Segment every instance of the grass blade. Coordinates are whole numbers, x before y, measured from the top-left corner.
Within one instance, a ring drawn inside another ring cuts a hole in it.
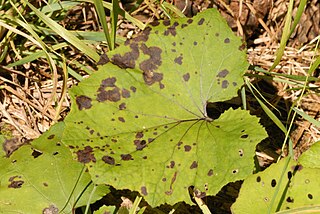
[[[87,55],[95,61],[98,62],[100,58],[99,56],[94,49],[87,46],[84,42],[79,39],[73,34],[71,33],[67,30],[41,12],[31,4],[29,2],[25,1],[24,1],[46,25],[71,44],[78,49]]]
[[[100,22],[102,26],[106,40],[108,44],[109,50],[113,50],[114,48],[114,42],[115,40],[112,41],[110,37],[110,34],[108,26],[106,19],[105,9],[104,11],[104,9],[102,0],[93,0],[95,6],[99,19]]]

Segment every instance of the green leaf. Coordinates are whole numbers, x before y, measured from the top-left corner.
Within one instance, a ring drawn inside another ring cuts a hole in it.
[[[319,202],[320,194],[319,186],[320,182],[319,178],[320,174],[320,160],[318,157],[320,149],[319,142],[315,144],[299,158],[298,162],[291,160],[286,167],[287,158],[276,164],[274,164],[264,171],[251,176],[246,179],[243,184],[235,204],[233,204],[232,209],[233,213],[244,213],[248,214],[253,213],[267,213],[271,210],[271,213],[293,209],[291,213],[295,213],[295,211],[305,213],[309,210],[318,209],[320,204]],[[271,200],[276,190],[278,189],[273,207],[271,207]],[[278,182],[282,177],[282,183]],[[285,173],[281,174],[284,170]]]
[[[8,158],[1,157],[0,166],[0,213],[9,213],[13,212],[20,213],[47,213],[51,210],[51,213],[71,213],[72,209],[86,204],[93,186],[91,183],[87,189],[85,189],[90,182],[90,177],[82,165],[72,160],[70,152],[60,141],[64,127],[64,123],[58,123],[40,137],[29,145],[23,146]],[[100,198],[109,191],[107,186],[99,186],[95,193],[92,202]]]
[[[265,132],[258,122],[258,118],[252,116],[246,111],[229,109],[215,120],[209,117],[206,107],[207,103],[227,100],[238,95],[237,91],[243,84],[242,76],[248,66],[245,53],[240,39],[234,35],[217,11],[213,9],[205,11],[192,19],[167,20],[155,26],[146,28],[139,36],[119,47],[109,56],[111,61],[71,90],[73,106],[66,120],[66,129],[62,141],[71,148],[75,157],[78,161],[86,164],[94,182],[98,184],[110,184],[118,189],[129,189],[139,191],[152,206],[166,203],[173,204],[179,201],[191,202],[188,191],[188,186],[195,186],[202,194],[214,195],[228,182],[243,179],[253,172],[254,164],[255,145],[267,136]]]

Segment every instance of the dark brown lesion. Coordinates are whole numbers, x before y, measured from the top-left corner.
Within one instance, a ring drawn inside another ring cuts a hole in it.
[[[91,101],[93,100],[89,97],[84,95],[79,95],[81,96],[77,96],[76,99],[76,103],[78,107],[79,110],[88,109],[90,109],[92,106]]]
[[[77,156],[79,162],[83,163],[96,162],[96,158],[94,156],[92,147],[88,146],[86,146],[83,150],[79,150],[76,152]]]
[[[148,72],[144,72],[143,75],[144,82],[148,85],[151,85],[155,83],[155,82],[159,82],[162,81],[163,77],[163,74],[162,73],[152,72],[146,71]]]
[[[111,62],[116,65],[123,69],[130,68],[132,69],[136,67],[135,66],[136,61],[139,57],[139,50],[138,45],[137,43],[133,43],[131,44],[130,45],[131,51],[124,54],[125,55],[116,54],[111,58]]]

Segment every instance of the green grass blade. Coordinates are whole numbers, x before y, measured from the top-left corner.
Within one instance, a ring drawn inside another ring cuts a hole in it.
[[[110,34],[108,26],[106,19],[105,9],[104,11],[104,9],[102,0],[93,0],[96,9],[97,15],[98,13],[99,20],[102,26],[105,37],[108,44],[109,50],[113,50],[114,48],[114,40],[112,41],[110,37]]]
[[[294,2],[294,0],[290,0],[288,7],[288,11],[286,15],[285,22],[285,24],[283,28],[283,31],[280,43],[280,46],[276,54],[276,58],[273,64],[270,68],[269,71],[273,70],[279,63],[282,57],[288,40],[290,35],[290,29],[292,13]]]
[[[120,10],[119,5],[119,1],[117,0],[112,0],[112,4],[111,19],[111,25],[112,29],[111,31],[111,35],[113,42],[113,44],[114,45],[115,45],[116,37],[117,24],[118,20],[118,15]],[[113,46],[113,47],[114,50],[114,46]]]
[[[167,8],[176,14],[177,16],[183,18],[181,17],[185,17],[185,15],[175,6],[169,3],[164,1],[163,3],[162,3],[165,8]]]
[[[124,18],[136,25],[139,29],[143,30],[144,29],[146,25],[141,22],[140,20],[136,19],[130,15],[130,14],[125,11],[121,9],[120,8],[119,15],[120,15]],[[108,2],[103,2],[103,6],[111,11],[112,11],[112,4]],[[78,2],[83,2],[94,3],[94,1],[92,0],[78,0]]]
[[[87,46],[84,42],[80,40],[74,35],[54,21],[41,12],[31,4],[29,2],[25,1],[26,3],[45,24],[50,28],[75,47],[87,55],[95,61],[98,62],[100,58],[99,56],[94,49]]]
[[[299,22],[302,15],[304,11],[307,1],[308,0],[301,0],[298,7],[296,14],[296,16],[293,23],[291,28],[290,35],[294,32],[295,28]]]
[[[320,121],[315,120],[315,119],[299,109],[295,107],[294,106],[293,110],[305,119],[317,127],[320,128]]]

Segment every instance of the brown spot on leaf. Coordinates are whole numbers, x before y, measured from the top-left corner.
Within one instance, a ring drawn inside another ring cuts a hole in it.
[[[126,53],[122,56],[119,54],[115,54],[111,59],[112,63],[119,66],[121,68],[134,68],[135,66],[135,62],[138,58],[139,57],[139,53],[138,44],[136,43],[132,43],[131,45],[130,43],[131,51]]]
[[[194,47],[195,46],[198,44],[195,40],[193,43]]]
[[[149,59],[145,60],[139,64],[139,67],[142,71],[147,72],[151,72],[155,70],[160,66],[162,62],[161,57],[162,50],[158,47],[154,46],[150,47],[148,47],[144,44],[142,44],[140,48],[143,52],[145,55],[149,55],[150,57]]]
[[[164,26],[169,26],[170,24],[170,20],[164,20],[163,23]]]
[[[184,146],[185,152],[189,152],[190,151],[192,147],[190,145],[186,145]]]
[[[84,163],[88,163],[92,161],[92,162],[96,162],[96,158],[94,156],[92,147],[88,146],[86,146],[83,150],[79,150],[76,152],[77,156],[79,162]]]
[[[141,192],[144,196],[148,195],[147,188],[144,186],[141,187]]]
[[[135,137],[138,138],[142,138],[144,136],[143,132],[137,132]]]
[[[138,34],[138,36],[132,39],[131,40],[132,44],[134,41],[135,43],[142,42],[146,42],[148,39],[151,31],[151,27],[146,27],[142,32]]]
[[[168,167],[173,168],[174,168],[175,164],[175,162],[174,161],[170,161],[170,166]]]
[[[217,75],[218,78],[225,78],[229,73],[230,72],[226,69],[224,69],[220,71]]]
[[[232,83],[233,86],[237,86],[237,83],[235,82]]]
[[[207,174],[208,176],[212,176],[213,174],[213,169],[210,169]]]
[[[192,161],[194,162],[190,165],[190,169],[193,169],[198,167],[198,165],[197,161]]]
[[[182,29],[188,26],[188,24],[182,24],[181,27]]]
[[[17,180],[22,178],[20,177],[22,176],[13,176],[9,178],[10,185],[9,183],[8,188],[15,188],[13,189],[21,188],[24,183],[24,181],[22,180]]]
[[[221,86],[223,88],[227,88],[229,84],[230,83],[226,80],[223,80]]]
[[[121,154],[121,159],[125,161],[132,160],[133,160],[132,155],[128,154]]]
[[[116,79],[115,77],[112,77],[102,80],[100,87],[102,88],[111,87],[115,87]]]
[[[193,21],[193,19],[188,19],[187,22],[189,24],[191,24]]]
[[[155,82],[159,82],[163,79],[163,75],[162,73],[152,72],[144,72],[143,75],[144,80],[147,85],[151,85],[155,83]]]
[[[157,26],[161,23],[157,20],[154,21],[150,23],[148,23],[152,26]]]
[[[100,87],[99,90],[100,93],[98,93],[97,98],[98,101],[101,102],[108,100],[108,101],[115,102],[119,101],[121,98],[120,91],[118,87],[116,87],[110,90],[105,90]]]
[[[168,27],[167,30],[164,31],[164,35],[167,36],[170,34],[173,36],[176,36],[176,27],[180,24],[178,22],[174,22],[172,26]]]
[[[184,74],[183,77],[184,81],[186,81],[187,82],[190,78],[190,74],[188,73]]]
[[[115,163],[115,159],[113,157],[109,156],[103,156],[102,159],[104,162],[110,165],[114,165]]]
[[[79,95],[81,96],[77,96],[76,99],[76,103],[78,107],[79,110],[86,109],[90,109],[92,106],[91,101],[93,100],[89,97],[84,95]]]
[[[49,136],[48,137],[47,139],[51,140],[52,139],[56,136],[53,134]]]
[[[59,209],[55,206],[54,205],[50,205],[50,206],[44,209],[43,209],[42,213],[45,214],[58,214],[59,213]]]
[[[133,85],[132,87],[131,85],[130,90],[135,93],[136,91],[136,89]]]
[[[204,23],[205,19],[203,18],[201,18],[198,23],[198,25],[202,25]]]
[[[175,58],[174,61],[176,63],[180,65],[182,64],[182,61],[183,57],[181,54],[180,56]]]
[[[134,140],[134,144],[136,145],[136,150],[143,150],[147,145],[146,141],[144,140]]]
[[[228,38],[227,37],[224,41],[224,43],[230,43],[230,39]]]
[[[130,91],[126,89],[122,89],[122,97],[125,98],[129,98],[130,96]]]
[[[119,110],[123,110],[126,109],[126,104],[125,103],[121,103],[119,106]]]
[[[126,120],[122,117],[118,117],[118,119],[119,121],[124,123],[125,121]]]
[[[106,54],[102,54],[100,57],[99,62],[98,60],[97,65],[102,65],[107,64],[110,60],[108,56]]]

